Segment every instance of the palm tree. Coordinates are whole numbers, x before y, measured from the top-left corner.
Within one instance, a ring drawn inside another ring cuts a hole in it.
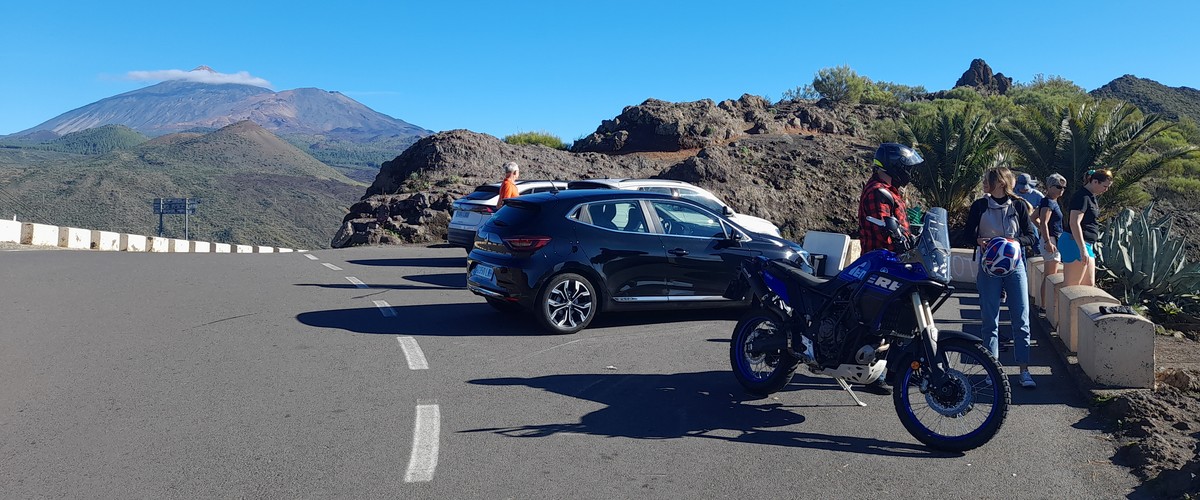
[[[996,120],[983,108],[973,103],[961,108],[946,106],[939,107],[935,113],[922,115],[906,115],[901,132],[904,141],[913,144],[926,160],[914,171],[913,182],[932,206],[943,207],[950,211],[965,208],[975,193],[984,170],[996,161],[996,147],[1000,138],[996,131]]]
[[[1004,122],[999,130],[1005,145],[1015,153],[1019,164],[1037,179],[1043,179],[1056,172],[1059,164],[1059,152],[1063,137],[1064,108],[1052,106],[1037,106],[1031,105],[1023,108],[1019,115]]]
[[[1107,168],[1113,171],[1115,177],[1112,187],[1100,201],[1106,206],[1122,198],[1122,193],[1167,162],[1179,158],[1196,150],[1195,146],[1182,146],[1159,152],[1152,152],[1148,159],[1134,159],[1137,153],[1146,151],[1146,146],[1153,138],[1175,126],[1156,114],[1144,115],[1133,105],[1118,101],[1093,101],[1070,105],[1063,127],[1064,134],[1061,146],[1059,170],[1070,180],[1080,183],[1088,169]]]

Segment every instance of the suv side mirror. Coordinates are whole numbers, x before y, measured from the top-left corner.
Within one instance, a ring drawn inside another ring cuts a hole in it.
[[[731,216],[735,214],[735,212],[728,206],[724,206],[723,209],[723,215],[726,216]]]

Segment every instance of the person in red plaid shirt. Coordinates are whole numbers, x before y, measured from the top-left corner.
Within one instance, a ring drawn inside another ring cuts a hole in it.
[[[877,149],[873,162],[874,172],[862,191],[858,212],[860,241],[862,252],[884,249],[899,253],[906,251],[912,246],[904,199],[899,189],[909,183],[911,168],[923,162],[921,156],[912,149],[896,143],[884,143]],[[863,387],[863,391],[880,395],[892,394],[885,381],[881,378]]]
[[[884,143],[877,149],[873,162],[874,172],[864,188],[860,200],[858,212],[860,245],[863,253],[879,249],[884,249],[899,253],[908,250],[910,237],[905,203],[900,188],[908,184],[913,167],[923,162],[921,156],[912,149],[896,143]],[[895,228],[889,228],[890,219],[895,220]]]

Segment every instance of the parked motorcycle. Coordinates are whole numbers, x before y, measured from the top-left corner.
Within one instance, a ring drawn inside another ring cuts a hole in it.
[[[788,260],[748,259],[726,293],[727,298],[747,298],[752,293],[755,306],[739,320],[732,334],[729,357],[735,377],[749,393],[768,395],[786,387],[800,362],[814,374],[832,377],[860,406],[865,406],[848,383],[869,384],[883,377],[893,388],[893,399],[898,417],[909,432],[922,443],[939,450],[966,451],[985,444],[998,432],[1006,417],[1011,399],[1010,386],[998,363],[974,335],[937,328],[932,314],[954,293],[950,283],[950,251],[945,209],[935,207],[926,214],[924,227],[912,248],[899,255],[886,250],[869,251],[830,279],[814,276]],[[895,230],[894,219],[887,226]]]

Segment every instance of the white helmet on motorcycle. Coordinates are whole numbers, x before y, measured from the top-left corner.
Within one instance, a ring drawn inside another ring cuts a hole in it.
[[[1015,240],[1002,237],[995,237],[988,241],[983,252],[982,266],[985,273],[994,277],[1004,277],[1013,273],[1019,266],[1024,265],[1021,261],[1022,252],[1020,244]]]

